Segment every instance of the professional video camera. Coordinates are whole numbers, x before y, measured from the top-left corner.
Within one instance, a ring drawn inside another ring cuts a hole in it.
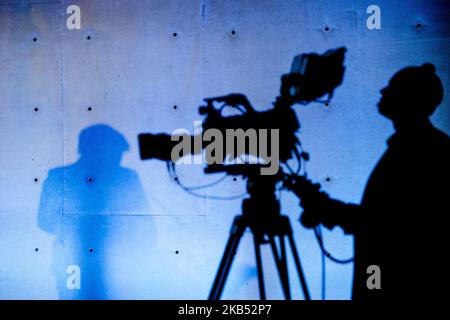
[[[339,48],[325,52],[322,56],[314,53],[298,55],[294,59],[290,73],[282,76],[280,94],[276,99],[273,108],[265,111],[256,111],[245,96],[241,94],[231,94],[226,96],[204,99],[206,105],[199,108],[200,114],[206,116],[202,124],[204,130],[215,129],[222,133],[230,129],[268,129],[279,129],[279,157],[278,161],[285,164],[291,173],[288,175],[279,170],[274,175],[261,175],[259,170],[264,164],[237,164],[232,165],[212,164],[205,168],[206,173],[224,172],[228,175],[241,175],[246,178],[248,197],[242,202],[242,214],[235,217],[223,256],[209,296],[210,301],[219,299],[222,292],[241,238],[248,227],[253,232],[260,296],[264,301],[265,295],[260,246],[270,243],[286,300],[291,298],[288,276],[285,240],[287,238],[298,274],[305,299],[309,300],[309,293],[293,237],[289,218],[280,214],[280,204],[275,194],[277,184],[282,181],[285,188],[294,191],[296,195],[308,193],[316,193],[320,186],[315,185],[306,178],[298,175],[302,161],[308,161],[308,154],[302,151],[296,133],[300,126],[295,113],[291,106],[295,104],[307,104],[311,102],[327,102],[333,95],[334,89],[342,83],[344,71],[343,61],[346,48]],[[185,155],[172,154],[178,140],[166,134],[139,134],[139,143],[141,160],[155,158],[166,161],[174,171],[174,161]],[[192,154],[199,153],[213,142],[201,140],[200,148],[195,141],[199,136],[184,136],[184,138],[192,139],[191,148],[188,152]],[[225,149],[222,154],[224,159],[228,157],[235,158],[239,156],[239,152]],[[295,155],[299,164],[297,172],[293,171],[287,163]],[[239,115],[227,116],[222,113],[227,106],[240,111]],[[279,241],[279,253],[275,241],[277,236]]]
[[[282,76],[281,81],[280,95],[274,103],[274,108],[260,112],[254,109],[244,94],[231,94],[224,96],[204,99],[206,105],[199,108],[199,113],[206,116],[202,125],[204,130],[212,128],[217,129],[224,133],[226,129],[280,129],[279,161],[283,163],[292,158],[293,153],[298,159],[301,155],[297,149],[299,142],[295,134],[300,126],[294,111],[290,107],[296,103],[305,104],[315,101],[325,102],[317,99],[327,96],[327,101],[331,98],[335,88],[342,83],[345,68],[343,65],[346,49],[342,47],[334,50],[329,50],[322,55],[312,53],[299,55],[294,58],[290,73]],[[146,134],[138,135],[141,160],[156,158],[165,161],[175,161],[178,159],[172,159],[171,151],[177,142],[172,140],[168,134]],[[224,107],[232,107],[243,114],[228,117],[223,115]],[[201,152],[193,147],[190,153],[197,153]],[[202,148],[206,147],[207,143],[202,142]],[[234,159],[238,154],[230,155]],[[225,151],[224,157],[228,156]]]

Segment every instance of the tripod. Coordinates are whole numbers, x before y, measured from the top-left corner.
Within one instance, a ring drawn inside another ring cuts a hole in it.
[[[278,179],[273,176],[247,176],[247,190],[250,196],[249,198],[243,200],[242,209],[242,215],[236,216],[232,225],[229,238],[223,255],[209,296],[209,300],[219,300],[223,290],[235,255],[237,251],[239,243],[246,229],[249,227],[253,235],[258,278],[260,299],[265,301],[266,297],[260,246],[269,243],[273,254],[285,298],[287,300],[291,300],[286,254],[285,237],[287,239],[291,249],[295,264],[299,277],[305,300],[310,300],[310,297],[307,285],[293,237],[291,225],[288,217],[280,214],[280,205],[275,196],[275,185]],[[278,236],[280,250],[279,254],[275,240]]]

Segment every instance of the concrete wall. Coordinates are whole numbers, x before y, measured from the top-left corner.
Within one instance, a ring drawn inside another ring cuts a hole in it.
[[[92,298],[129,299],[206,299],[235,214],[240,214],[240,200],[222,201],[188,195],[171,180],[162,161],[139,161],[136,135],[143,132],[169,132],[180,127],[192,130],[194,121],[202,119],[197,110],[203,98],[237,92],[245,93],[258,111],[268,109],[278,93],[281,74],[288,72],[294,55],[305,52],[321,52],[341,45],[348,48],[344,83],[337,90],[329,107],[313,103],[306,107],[295,107],[302,126],[299,136],[312,159],[308,165],[309,175],[334,197],[353,202],[359,201],[370,171],[385,148],[385,141],[393,131],[390,123],[375,111],[380,91],[397,70],[406,66],[434,62],[447,92],[449,87],[449,2],[444,0],[376,1],[349,0],[337,1],[314,0],[258,1],[164,0],[80,0],[74,1],[0,0],[0,299],[61,299]],[[321,254],[312,232],[300,226],[298,200],[288,193],[281,192],[282,211],[291,217],[298,247],[313,298],[321,298]],[[222,298],[258,298],[256,273],[251,236],[246,233]],[[326,286],[328,299],[348,299],[351,293],[352,265],[341,266],[327,261]],[[340,258],[352,256],[353,240],[339,229],[323,231],[327,248]],[[187,185],[205,184],[216,180],[221,175],[204,175],[202,165],[178,167],[179,178]],[[236,196],[245,191],[245,180],[228,177],[218,186],[199,192],[204,195]],[[283,298],[270,251],[263,250],[268,298]],[[449,134],[449,94],[433,117],[434,124]],[[68,30],[66,8],[73,3],[81,7],[81,30]],[[369,30],[366,25],[368,5],[377,4],[381,10],[381,29]],[[294,269],[290,263],[293,297],[303,299]],[[81,272],[81,289],[73,288],[73,274],[78,265]]]

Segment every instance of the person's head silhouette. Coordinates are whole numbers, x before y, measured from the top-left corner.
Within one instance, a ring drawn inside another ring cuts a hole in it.
[[[112,128],[106,125],[98,124],[85,129],[80,133],[78,149],[82,159],[88,160],[102,166],[109,165],[116,166],[120,164],[122,154],[129,149],[129,145],[123,136],[118,132]]]
[[[443,87],[440,79],[435,72],[435,66],[429,63],[426,63],[419,67],[407,67],[397,72],[391,79],[388,86],[381,90],[382,97],[378,105],[379,112],[386,117],[392,120],[396,124],[408,123],[410,124],[424,121],[433,113],[442,101],[443,97]]]

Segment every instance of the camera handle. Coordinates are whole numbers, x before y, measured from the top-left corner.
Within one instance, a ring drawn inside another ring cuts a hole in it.
[[[236,108],[244,113],[250,113],[255,111],[251,104],[245,95],[241,94],[229,94],[229,95],[210,98],[205,98],[204,101],[208,104],[199,108],[199,113],[203,115],[204,114],[208,114],[212,112],[216,112],[220,114],[223,109],[227,106],[234,108]],[[222,105],[218,108],[214,108],[214,102],[222,102]],[[244,110],[238,108],[243,106]]]

